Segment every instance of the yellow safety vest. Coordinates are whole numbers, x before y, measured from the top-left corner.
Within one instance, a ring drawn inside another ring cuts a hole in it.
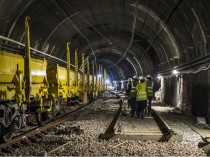
[[[136,101],[142,101],[147,100],[147,94],[146,87],[146,83],[138,83],[136,86],[137,95],[136,96]]]
[[[136,97],[136,82],[132,82],[132,84],[130,85],[132,85],[130,93],[130,97]]]
[[[147,90],[147,95],[149,96],[153,96],[153,82],[152,81],[148,81],[146,82]]]

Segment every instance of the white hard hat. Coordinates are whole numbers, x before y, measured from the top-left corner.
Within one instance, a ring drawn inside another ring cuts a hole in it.
[[[147,75],[147,78],[151,78],[151,75]]]
[[[130,78],[127,80],[131,82],[132,80],[132,78]]]
[[[138,78],[136,74],[135,76],[134,74],[133,79],[137,79]]]
[[[140,80],[144,80],[144,77],[140,76],[139,79]]]

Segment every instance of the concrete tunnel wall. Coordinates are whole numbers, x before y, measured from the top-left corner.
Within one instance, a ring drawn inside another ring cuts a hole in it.
[[[210,124],[210,70],[206,70],[208,71],[202,71],[198,73],[192,74],[187,74],[175,76],[173,76],[169,78],[164,78],[164,76],[161,80],[161,101],[171,106],[180,108],[185,114],[191,114],[197,117],[205,117],[208,123]]]
[[[30,16],[31,46],[39,50],[65,60],[65,45],[67,41],[71,41],[71,51],[73,52],[75,48],[79,48],[79,59],[84,51],[89,58],[94,61],[93,52],[94,49],[98,64],[102,64],[105,68],[109,68],[108,73],[112,81],[115,80],[127,79],[137,73],[145,76],[149,74],[155,77],[160,73],[166,70],[170,71],[180,65],[194,60],[198,58],[210,56],[209,43],[210,45],[210,12],[209,8],[210,4],[210,0],[190,0],[186,1],[182,0],[141,0],[137,1],[125,0],[106,1],[102,0],[77,1],[56,0],[42,1],[38,1],[34,0],[30,1],[24,0],[20,1],[8,0],[2,0],[0,3],[0,14],[1,20],[0,31],[0,35],[13,39],[19,42],[24,42],[24,29],[23,25],[25,16]],[[180,78],[172,77],[162,79],[162,101],[172,106],[176,106],[184,110],[190,108],[190,113],[196,116],[205,116],[209,122],[210,108],[210,76],[209,71],[204,71],[196,74],[185,74]],[[6,44],[9,49],[14,48],[20,51],[20,47],[6,41],[0,41],[2,51]],[[131,41],[132,32],[134,33],[133,38],[133,44],[128,52],[126,51]],[[70,61],[74,63],[73,54]],[[122,61],[116,64],[122,57]],[[82,63],[80,58],[79,63]]]

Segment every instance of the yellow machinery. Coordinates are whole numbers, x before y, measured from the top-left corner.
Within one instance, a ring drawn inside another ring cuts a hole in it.
[[[23,79],[24,77],[24,59],[22,56],[5,52],[0,51],[0,62],[1,60],[0,69],[0,130],[1,140],[6,141],[6,142],[10,140],[11,140],[14,131],[20,129],[21,125],[25,125],[25,111],[26,107],[23,103],[25,92],[24,87],[25,89],[25,84]]]
[[[57,113],[62,113],[60,112],[65,111],[65,105],[67,101],[68,92],[67,79],[67,69],[60,66],[56,64],[57,65],[48,65],[47,70],[47,76],[49,84],[48,93],[49,91],[49,97],[52,101],[53,108],[52,111],[52,115],[55,116],[56,116]]]
[[[105,90],[104,82],[106,76],[104,71],[104,78],[98,78],[97,75],[103,73],[102,66],[98,66],[92,61],[92,75],[90,75],[89,60],[87,57],[87,67],[85,67],[85,55],[82,53],[82,72],[78,72],[78,57],[77,50],[75,50],[75,69],[74,71],[70,69],[70,45],[68,42],[66,47],[67,57],[67,67],[63,67],[57,64],[50,64],[44,59],[40,59],[32,58],[30,52],[30,34],[28,20],[29,22],[29,17],[25,17],[25,39],[26,43],[25,50],[25,55],[24,57],[20,55],[12,53],[0,51],[0,127],[0,138],[4,141],[9,141],[13,137],[13,133],[22,127],[27,125],[26,122],[26,118],[25,114],[36,114],[36,121],[41,124],[42,121],[65,111],[66,104],[68,104],[68,100],[77,98],[81,99],[83,104],[88,103],[88,100],[91,101],[98,96],[98,92]],[[94,72],[94,68],[96,65],[96,75]]]
[[[80,76],[78,74],[78,54],[76,49],[75,52],[75,92],[78,97],[79,95],[79,82]]]
[[[90,90],[89,88],[90,92],[90,100],[93,100],[95,96],[95,76],[94,69],[95,65],[94,67],[94,61],[92,61],[92,76],[90,78],[90,88],[89,86]]]
[[[30,78],[31,76],[30,94],[30,108],[33,108],[33,103],[36,103],[36,108],[35,112],[41,112],[41,113],[45,112],[49,112],[51,109],[51,104],[49,100],[48,99],[48,84],[46,70],[47,72],[47,62],[44,58],[43,60],[31,58],[30,65],[31,69],[31,73]]]
[[[88,91],[86,83],[85,70],[85,56],[83,52],[82,57],[82,77],[81,81],[82,79],[81,84],[81,88],[80,86],[81,89],[82,103],[85,104],[88,102],[87,97],[87,89]]]
[[[4,141],[9,141],[12,137],[14,132],[22,127],[26,125],[25,113],[36,113],[38,122],[41,122],[42,118],[42,113],[47,113],[51,111],[52,107],[51,102],[48,98],[48,86],[46,70],[47,66],[47,62],[45,59],[41,60],[39,59],[31,58],[30,53],[30,37],[28,21],[29,21],[29,17],[25,17],[25,37],[26,41],[25,54],[25,60],[23,56],[15,54],[4,52],[0,52],[0,58],[1,62],[0,67],[0,125],[1,129],[0,136]]]
[[[5,52],[0,51],[0,57],[1,61],[0,68],[0,76],[1,74],[0,81],[0,100],[15,100],[15,101],[20,107],[22,100],[23,102],[24,90],[23,91],[24,84],[23,80],[24,76],[24,59],[22,56]]]
[[[49,118],[45,116],[49,115],[48,114],[52,109],[52,102],[49,100],[48,95],[48,89],[47,72],[46,74],[47,68],[47,62],[45,59],[41,60],[39,59],[31,58],[30,53],[30,34],[28,20],[29,22],[29,17],[25,17],[25,38],[26,42],[25,55],[25,86],[26,84],[25,93],[26,99],[25,101],[28,106],[28,112],[31,113],[36,113],[37,119],[37,120],[40,124],[44,117],[45,118]]]
[[[52,115],[55,116],[60,113],[65,112],[65,107],[67,103],[67,98],[71,96],[70,85],[71,85],[70,78],[70,74],[73,74],[70,69],[70,52],[69,43],[67,43],[67,68],[62,67],[57,64],[55,65],[49,65],[48,63],[47,70],[47,76],[49,84],[49,88],[48,89],[49,93],[49,97],[52,102]]]

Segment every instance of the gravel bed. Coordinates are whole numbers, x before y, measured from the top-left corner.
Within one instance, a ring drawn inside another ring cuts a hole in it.
[[[182,124],[179,120],[178,124],[184,133],[184,140],[181,142],[172,141],[168,142],[142,141],[125,141],[117,139],[107,141],[98,139],[98,134],[103,133],[113,117],[115,111],[114,110],[119,106],[114,99],[110,100],[103,101],[101,98],[89,106],[83,109],[82,113],[77,115],[74,121],[68,121],[60,125],[55,129],[53,129],[46,134],[39,142],[27,145],[20,149],[16,149],[16,151],[12,154],[6,154],[9,155],[20,155],[24,156],[37,155],[44,155],[45,152],[48,152],[61,145],[68,142],[68,145],[52,153],[46,155],[55,156],[119,156],[207,156],[202,150],[197,147],[198,142],[203,140],[193,131],[183,123]],[[72,133],[62,134],[58,134],[58,130],[65,130],[72,127],[76,127],[81,129],[81,134]],[[110,96],[111,95],[106,94],[102,97]],[[113,104],[109,103],[112,102]]]
[[[167,142],[143,141],[128,141],[130,140],[125,141],[117,139],[108,141],[102,140],[97,139],[92,136],[93,132],[89,131],[89,125],[84,124],[83,128],[88,131],[82,135],[75,138],[66,146],[62,149],[58,151],[51,154],[51,155],[68,156],[102,156],[106,155],[111,156],[206,156],[202,149],[197,148],[198,143],[202,141],[201,137],[195,132],[189,128],[186,124],[182,123],[179,119],[177,122],[172,114],[170,120],[174,120],[174,125],[177,125],[184,133],[184,138],[182,142],[173,141]],[[172,108],[160,108],[167,114]],[[100,132],[96,133],[98,131],[102,131],[99,129],[93,129],[95,130],[94,134],[96,138]],[[93,123],[91,123],[91,127],[95,128]],[[84,127],[88,127],[87,129]]]
[[[99,134],[97,133],[103,133],[107,127],[113,117],[114,113],[114,111],[110,111],[110,106],[101,99],[99,99],[95,101],[95,102],[88,106],[82,109],[77,113],[74,114],[73,121],[68,121],[61,124],[57,127],[53,129],[51,129],[48,133],[43,135],[43,138],[37,140],[37,142],[28,144],[29,145],[23,145],[19,148],[14,150],[11,154],[5,154],[3,155],[14,156],[37,156],[43,155],[50,151],[67,142],[76,140],[85,136],[86,132],[89,132],[88,137],[91,139],[96,139]],[[73,127],[80,128],[83,132],[80,136],[74,133],[64,134],[58,134],[58,132]],[[114,104],[111,106],[119,106],[118,104]],[[116,103],[117,99],[112,101]],[[107,95],[103,95],[103,97],[107,97]]]
[[[165,142],[143,141],[123,141],[118,139],[107,141],[105,141],[93,139],[86,135],[82,135],[71,142],[69,145],[62,149],[50,155],[69,156],[102,156],[106,155],[117,156],[190,156],[205,156],[205,154],[200,150],[193,149],[187,145],[177,142]]]
[[[159,112],[165,117],[167,117],[167,120],[170,121],[171,125],[174,127],[178,128],[183,134],[183,139],[182,144],[184,144],[188,145],[193,148],[198,149],[198,143],[200,142],[204,142],[201,136],[190,128],[187,124],[182,121],[185,120],[190,120],[190,117],[176,115],[174,114],[173,113],[174,108],[172,107],[154,106],[156,107],[152,107]]]

